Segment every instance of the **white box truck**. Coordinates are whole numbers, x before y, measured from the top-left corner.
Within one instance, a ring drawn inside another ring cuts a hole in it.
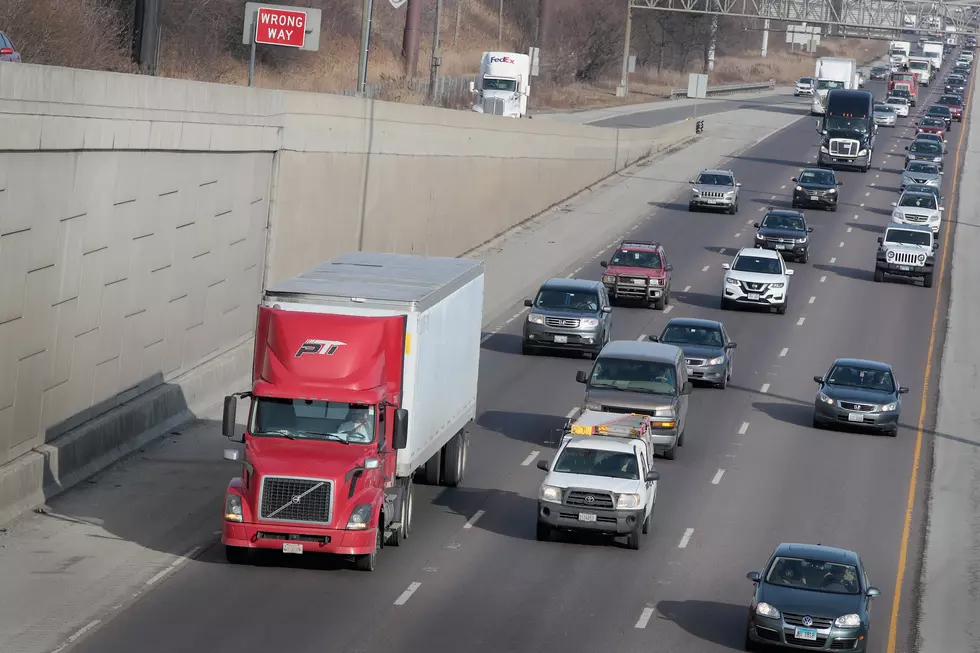
[[[854,90],[858,88],[857,62],[853,59],[822,57],[816,60],[814,75],[814,93],[811,108],[811,115],[823,115],[825,111],[827,94],[831,90],[836,88]]]
[[[908,71],[917,75],[919,86],[929,86],[932,76],[933,68],[932,63],[932,59],[927,57],[909,57]]]
[[[922,56],[932,60],[933,68],[938,71],[942,65],[944,48],[944,44],[939,41],[925,41],[922,46]]]
[[[477,81],[470,83],[470,92],[478,97],[471,109],[476,112],[507,117],[526,117],[531,85],[531,60],[529,55],[509,52],[484,52],[481,59],[480,71]]]
[[[908,41],[892,41],[889,45],[889,59],[893,73],[897,70],[904,70],[909,58],[911,51],[911,43]]]
[[[267,289],[258,305],[251,390],[226,397],[222,432],[235,438],[237,400],[251,398],[251,412],[241,440],[245,450],[227,449],[224,458],[241,464],[244,472],[229,483],[226,493],[222,538],[229,561],[242,562],[257,548],[293,553],[330,553],[351,556],[360,570],[374,571],[378,551],[385,545],[398,545],[411,529],[414,479],[430,485],[458,486],[464,475],[468,445],[465,427],[475,419],[484,295],[484,262],[479,260],[361,252],[344,255]]]

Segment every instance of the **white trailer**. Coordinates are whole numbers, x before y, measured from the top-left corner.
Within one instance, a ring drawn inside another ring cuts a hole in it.
[[[477,82],[470,82],[470,92],[478,97],[472,108],[474,112],[518,118],[527,116],[527,107],[531,86],[531,60],[529,55],[510,52],[484,52],[481,59],[480,72]]]
[[[822,57],[816,60],[814,75],[814,93],[811,108],[811,115],[821,115],[825,114],[826,100],[829,91],[835,88],[840,88],[850,90],[856,90],[859,86],[857,73],[858,69],[856,60],[842,58]]]

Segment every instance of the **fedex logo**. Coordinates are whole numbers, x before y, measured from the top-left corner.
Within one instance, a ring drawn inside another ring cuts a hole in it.
[[[338,350],[340,346],[344,346],[346,343],[338,341],[330,341],[310,339],[305,341],[295,354],[295,358],[299,358],[306,354],[333,355]]]
[[[516,63],[515,60],[509,57],[491,57],[490,60],[491,63],[505,63],[512,64]]]

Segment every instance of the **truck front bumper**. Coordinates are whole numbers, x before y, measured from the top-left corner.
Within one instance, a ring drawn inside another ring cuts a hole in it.
[[[870,165],[871,153],[862,156],[852,157],[845,157],[833,156],[827,153],[821,151],[818,156],[818,166],[835,166],[863,168]]]
[[[646,301],[653,301],[662,298],[667,287],[659,285],[659,280],[651,278],[643,280],[643,283],[636,283],[631,279],[621,279],[617,277],[616,282],[603,282],[611,298],[615,299]]]
[[[345,555],[359,555],[368,554],[374,551],[377,537],[376,529],[353,530],[341,529],[318,528],[311,526],[290,526],[282,524],[261,524],[232,522],[225,520],[223,524],[221,541],[225,546],[282,551],[301,546],[303,553],[323,553]]]
[[[634,531],[641,526],[644,518],[644,509],[620,510],[587,509],[546,502],[538,501],[538,521],[552,527],[567,530],[598,532],[619,535],[625,535]],[[591,521],[593,514],[595,519]]]
[[[902,265],[881,261],[876,261],[876,268],[889,275],[909,277],[910,278],[921,278],[934,272],[934,265],[925,265],[921,266],[915,265]]]

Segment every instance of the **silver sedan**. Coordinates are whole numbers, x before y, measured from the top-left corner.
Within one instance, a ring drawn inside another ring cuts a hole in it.
[[[921,161],[910,161],[903,173],[901,180],[901,188],[904,190],[907,185],[914,184],[922,184],[936,187],[940,187],[941,183],[942,173],[936,163]]]
[[[895,110],[891,105],[883,104],[875,104],[873,112],[873,120],[876,125],[884,126],[895,127],[897,123],[897,114]]]

